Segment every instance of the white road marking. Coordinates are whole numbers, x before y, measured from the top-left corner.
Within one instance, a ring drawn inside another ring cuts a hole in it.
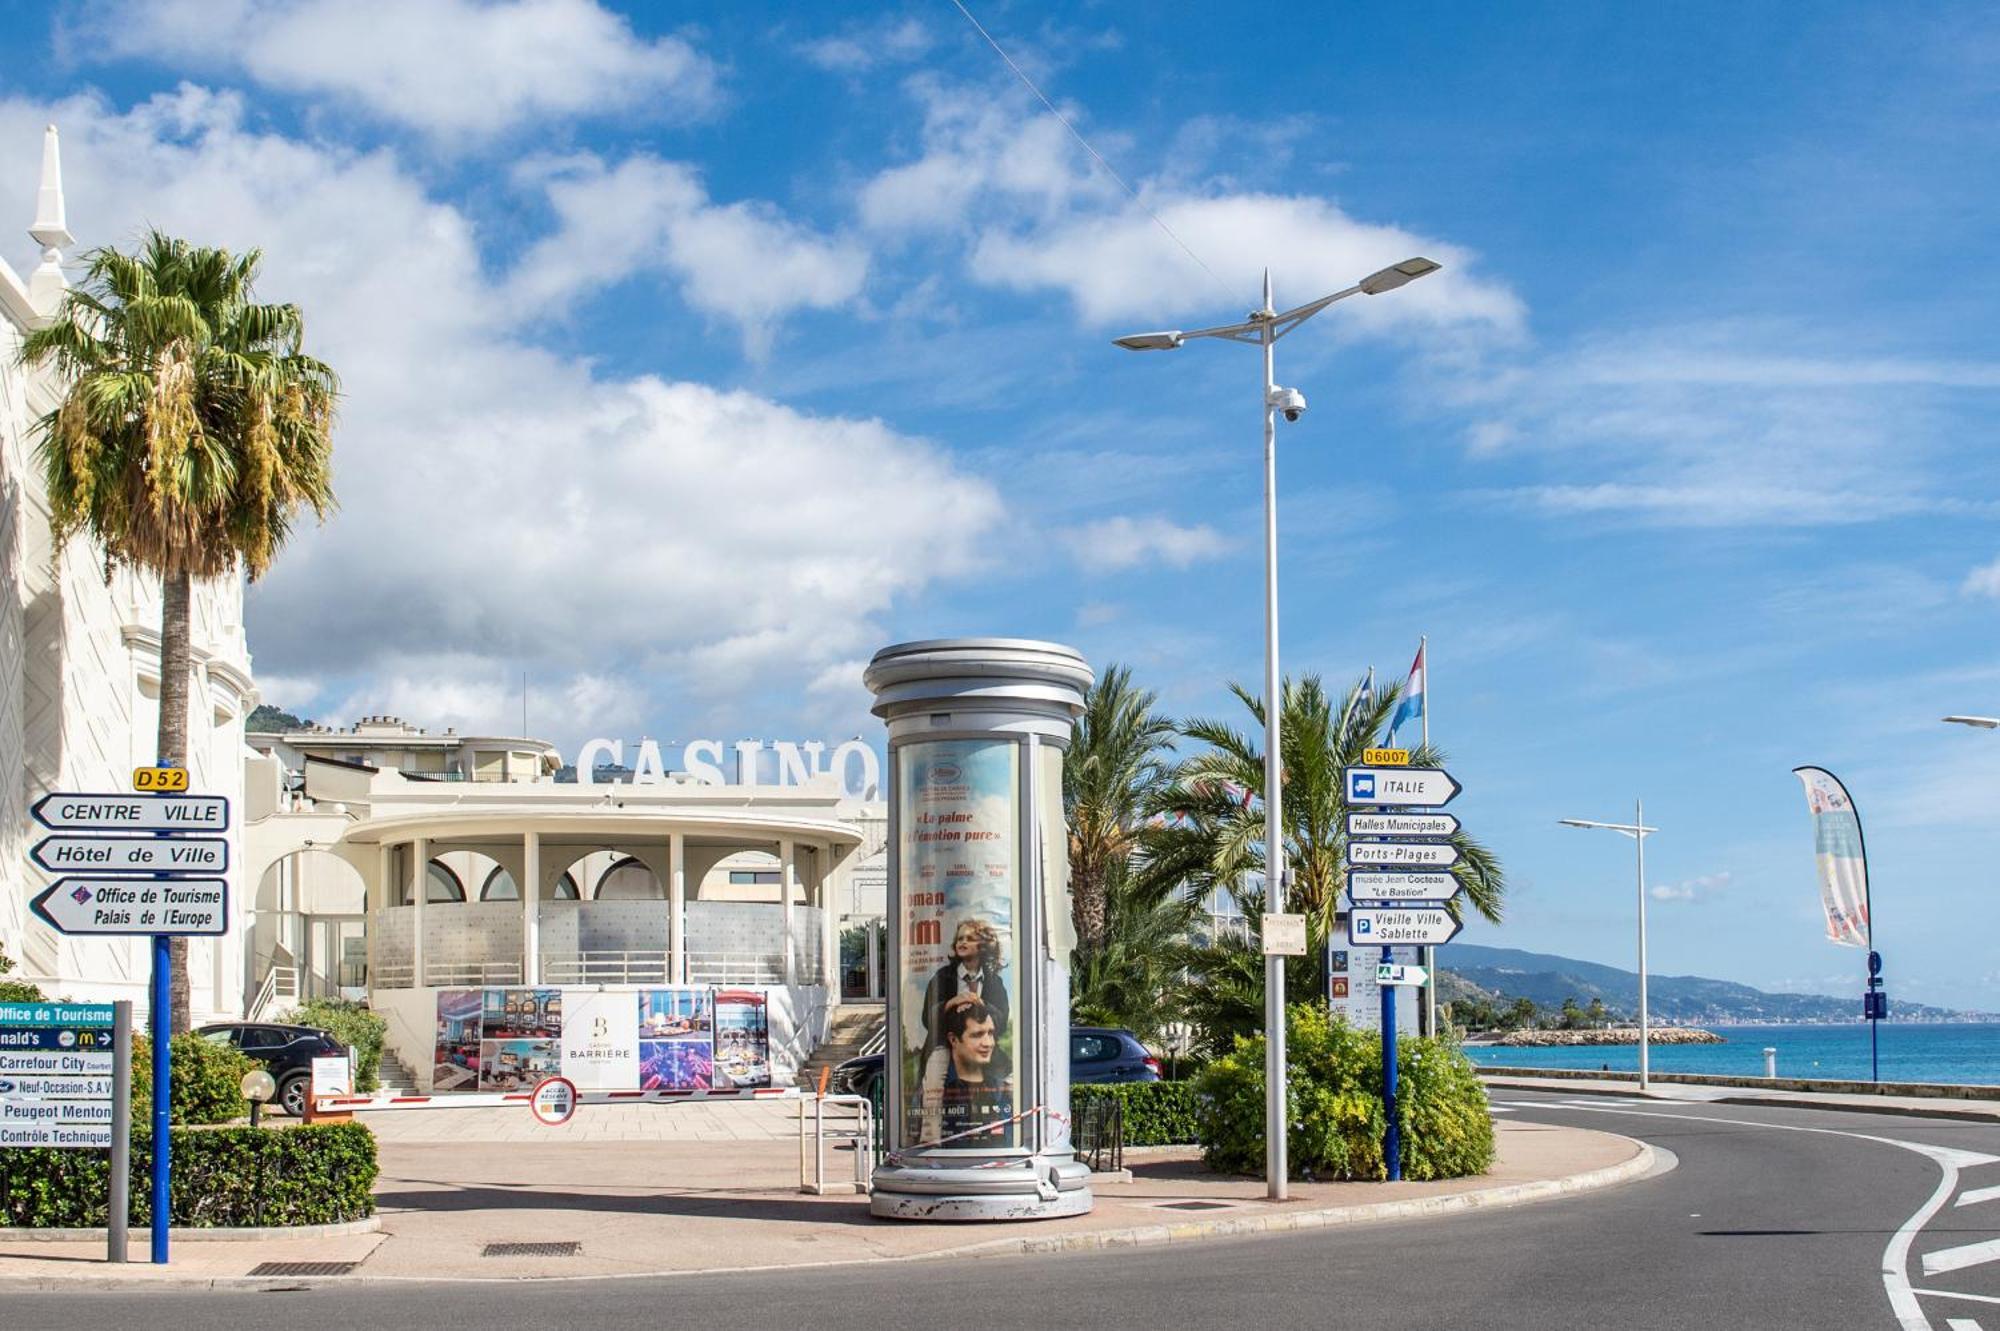
[[[1932,1297],[1949,1298],[1988,1304],[2000,1305],[2000,1297],[1934,1289],[1915,1289],[1914,1293]]]
[[[1925,1254],[1922,1259],[1923,1272],[1927,1276],[1966,1268],[2000,1260],[2000,1238],[1958,1246]]]
[[[1947,1325],[1948,1331],[1983,1331],[1975,1320],[1967,1318],[1947,1318]]]
[[[1908,1276],[1909,1250],[1917,1234],[1943,1207],[1957,1189],[1960,1170],[2000,1162],[1999,1156],[1850,1131],[1698,1114],[1662,1113],[1655,1109],[1620,1109],[1601,1106],[1543,1101],[1542,1108],[1660,1118],[1675,1121],[1703,1121],[1734,1127],[1837,1136],[1889,1145],[1923,1154],[1939,1166],[1943,1177],[1930,1199],[1894,1233],[1882,1257],[1881,1274],[1886,1294],[1901,1331],[1935,1331],[1921,1309]],[[1945,1290],[1921,1292],[1945,1294]]]
[[[1965,1206],[1993,1200],[2000,1199],[2000,1187],[1989,1187],[1967,1191],[1956,1200],[1955,1206]]]
[[[1507,1114],[1515,1112],[1513,1108],[1507,1107],[1489,1106],[1489,1113],[1494,1114]]]

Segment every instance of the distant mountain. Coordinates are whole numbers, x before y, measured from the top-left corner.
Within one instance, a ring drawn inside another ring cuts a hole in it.
[[[1595,997],[1623,1015],[1636,1016],[1638,1004],[1637,973],[1606,965],[1520,950],[1453,943],[1436,949],[1437,966],[1461,983],[1510,999],[1526,996],[1540,1007],[1558,1008],[1566,997],[1586,1006]],[[1687,1024],[1848,1022],[1859,1018],[1861,977],[1857,975],[1854,995],[1845,997],[1764,992],[1743,984],[1694,976],[1667,976],[1654,973],[1648,976],[1649,1013],[1658,1021]],[[1993,1020],[1989,1014],[1952,1011],[1891,998],[1891,1019],[1924,1021]],[[1441,980],[1440,998],[1447,998],[1452,987],[1450,980]]]

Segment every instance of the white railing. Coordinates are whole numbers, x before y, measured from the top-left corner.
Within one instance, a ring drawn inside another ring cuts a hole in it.
[[[272,965],[246,1011],[246,1019],[253,1022],[267,1020],[281,1002],[295,1007],[299,996],[299,972],[294,966]]]
[[[541,961],[541,982],[551,986],[606,984],[666,984],[671,982],[669,952],[660,951],[606,951],[563,954],[543,954]]]
[[[886,1016],[875,1025],[868,1036],[861,1044],[858,1051],[858,1056],[869,1056],[887,1053],[888,1025]]]
[[[673,984],[671,954],[663,950],[543,953],[540,960],[540,984],[551,986]],[[780,985],[785,982],[783,954],[758,952],[698,951],[687,954],[687,983],[702,985]],[[519,985],[525,982],[520,961],[485,961],[451,962],[426,960],[423,982],[429,987],[444,988]],[[410,963],[378,962],[371,971],[371,987],[387,990],[412,988],[415,983],[415,969]],[[803,954],[797,958],[799,984],[819,984],[818,957]]]
[[[688,953],[688,982],[698,984],[782,984],[784,979],[783,954],[697,951]]]

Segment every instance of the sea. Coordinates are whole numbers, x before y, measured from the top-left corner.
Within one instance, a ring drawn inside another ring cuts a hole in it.
[[[1778,1076],[1868,1081],[1871,1077],[1869,1024],[1859,1022],[1849,1025],[1706,1026],[1726,1043],[1652,1046],[1648,1065],[1653,1071],[1761,1077],[1765,1070],[1763,1049],[1775,1048]],[[1879,1032],[1880,1081],[2000,1085],[2000,1023],[1888,1023],[1882,1023]],[[1638,1070],[1638,1051],[1636,1045],[1521,1047],[1467,1046],[1465,1053],[1478,1065],[1540,1068]]]

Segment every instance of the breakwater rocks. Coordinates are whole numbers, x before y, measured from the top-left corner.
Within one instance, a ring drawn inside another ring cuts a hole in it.
[[[1525,1047],[1636,1045],[1640,1039],[1638,1027],[1578,1030],[1519,1030],[1511,1032],[1492,1042],[1498,1046]],[[1726,1042],[1723,1037],[1704,1029],[1681,1027],[1653,1027],[1648,1033],[1649,1045],[1717,1044]]]

